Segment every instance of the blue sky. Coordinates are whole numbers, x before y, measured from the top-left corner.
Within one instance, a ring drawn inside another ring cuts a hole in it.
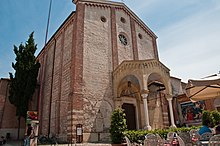
[[[182,79],[185,83],[189,79],[197,79],[220,72],[220,0],[183,0],[179,1],[175,0],[123,0],[124,3],[142,19],[145,23],[158,37],[157,41],[160,61],[170,69],[171,77],[172,76]],[[13,45],[19,46],[21,42],[25,42],[28,38],[29,34],[33,31],[35,32],[35,41],[38,45],[37,53],[41,50],[44,44],[47,19],[48,14],[49,0],[0,0],[0,78],[8,77],[8,72],[12,72],[11,64],[15,58],[13,50]],[[71,0],[53,0],[52,7],[48,39],[57,29],[73,10],[75,10],[75,7]],[[114,0],[120,2],[122,0]]]

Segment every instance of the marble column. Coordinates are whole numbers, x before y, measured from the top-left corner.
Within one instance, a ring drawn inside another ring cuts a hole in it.
[[[169,106],[170,118],[171,122],[171,126],[169,127],[176,128],[176,126],[174,120],[173,108],[172,103],[172,96],[170,95],[168,95],[167,98]]]
[[[145,121],[145,125],[144,129],[149,130],[151,130],[151,127],[149,123],[149,117],[148,106],[147,101],[148,93],[142,93],[143,100],[144,106],[144,113]]]

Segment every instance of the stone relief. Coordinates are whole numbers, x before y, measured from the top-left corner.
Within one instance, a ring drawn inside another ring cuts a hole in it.
[[[97,114],[96,121],[96,131],[99,130],[100,130],[100,125],[103,125],[103,131],[109,130],[108,129],[110,126],[111,121],[111,117],[112,109],[113,111],[111,104],[106,101],[99,101],[98,103],[97,101],[96,107],[94,107],[99,109]],[[103,122],[102,124],[100,123]]]
[[[137,93],[133,90],[135,89],[132,89],[131,83],[132,82],[128,81],[127,87],[121,91],[120,97],[126,96],[129,97],[135,97],[135,93]]]

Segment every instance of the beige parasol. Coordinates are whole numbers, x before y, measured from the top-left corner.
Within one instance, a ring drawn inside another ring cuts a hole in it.
[[[188,84],[186,86],[186,94],[190,99],[190,100],[194,102],[202,100],[205,100],[213,98],[220,98],[220,74],[216,74],[202,79],[200,80],[188,80]]]

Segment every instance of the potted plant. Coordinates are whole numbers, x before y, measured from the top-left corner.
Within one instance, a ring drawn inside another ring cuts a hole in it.
[[[118,144],[123,145],[122,143],[124,142],[125,130],[127,129],[126,120],[125,116],[126,116],[123,110],[124,109],[119,108],[117,109],[115,109],[112,114],[111,117],[110,134],[111,140],[113,144]]]

